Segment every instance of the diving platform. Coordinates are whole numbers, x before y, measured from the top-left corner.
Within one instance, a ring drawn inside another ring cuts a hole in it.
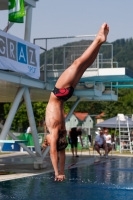
[[[113,88],[122,88],[121,82],[122,83],[126,83],[122,86],[125,88],[131,88],[131,83],[129,86],[129,82],[133,82],[133,72],[127,69],[123,68],[107,68],[105,69],[97,69],[93,74],[91,77],[91,70],[87,70],[84,74],[76,88],[73,97],[68,101],[75,101],[79,96],[82,100],[82,97],[86,102],[88,99],[93,100],[109,100],[107,101],[113,100],[117,101],[117,96],[112,92]],[[48,102],[49,98],[51,92],[54,87],[54,82],[50,83],[51,82],[48,83],[38,79],[34,79],[23,75],[5,71],[0,70],[0,95],[1,93],[0,101],[1,103],[8,102],[13,102],[18,91],[21,87],[28,87],[30,91],[30,96],[31,102]],[[109,82],[114,83],[118,83],[114,85],[108,84],[106,90],[106,83]],[[53,77],[53,81],[55,79],[54,75]],[[110,72],[110,75],[108,75],[108,72]],[[88,73],[90,75],[87,77]],[[112,86],[112,90],[111,89]]]

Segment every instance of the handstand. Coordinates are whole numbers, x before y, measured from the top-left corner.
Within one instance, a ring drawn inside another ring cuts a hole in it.
[[[65,162],[65,149],[67,145],[66,138],[65,120],[64,117],[64,101],[68,100],[73,94],[75,88],[81,77],[85,71],[94,61],[98,53],[100,47],[106,40],[109,31],[109,27],[105,22],[101,27],[96,37],[92,43],[79,58],[74,61],[72,65],[63,72],[57,81],[54,89],[51,93],[49,101],[46,110],[46,124],[48,129],[50,133],[47,138],[48,142],[50,145],[50,152],[52,163],[55,173],[55,181],[63,181],[65,178],[64,172]],[[59,165],[60,163],[60,167],[58,170],[58,150],[60,154]]]

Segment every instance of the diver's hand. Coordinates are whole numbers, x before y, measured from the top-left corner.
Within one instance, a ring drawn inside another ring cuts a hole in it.
[[[65,175],[55,175],[55,179],[53,180],[58,181],[62,181],[66,179]]]

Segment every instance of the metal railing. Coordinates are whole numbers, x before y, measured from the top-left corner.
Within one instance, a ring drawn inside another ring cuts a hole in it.
[[[87,48],[92,42],[94,39],[95,35],[83,35],[79,36],[62,37],[44,38],[35,38],[33,42],[45,51],[45,56],[40,55],[41,73],[44,73],[43,78],[44,76],[44,81],[47,81],[47,76],[48,72],[53,72],[53,73],[51,73],[54,79],[54,71],[55,72],[59,71],[57,72],[61,73],[72,64],[74,60],[80,56]],[[92,67],[94,69],[103,68],[109,68],[118,67],[118,63],[114,62],[113,61],[113,44],[106,44],[106,43],[101,46],[99,53],[97,57],[91,66],[87,66],[89,67],[86,71],[89,69],[90,71]]]

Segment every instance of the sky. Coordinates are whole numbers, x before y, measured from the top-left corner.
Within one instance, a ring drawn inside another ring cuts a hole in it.
[[[133,38],[133,0],[73,0],[39,0],[36,4],[36,8],[33,9],[32,18],[31,42],[33,42],[34,37],[35,38],[59,37],[62,36],[72,36],[81,35],[96,34],[101,26],[104,22],[108,23],[110,30],[107,41],[112,42],[118,39],[122,39],[123,38],[127,39],[129,38]],[[25,24],[14,24],[12,28],[9,31],[9,33],[23,39],[24,37],[24,30]],[[8,20],[8,11],[0,11],[0,29],[3,30],[7,24]]]

